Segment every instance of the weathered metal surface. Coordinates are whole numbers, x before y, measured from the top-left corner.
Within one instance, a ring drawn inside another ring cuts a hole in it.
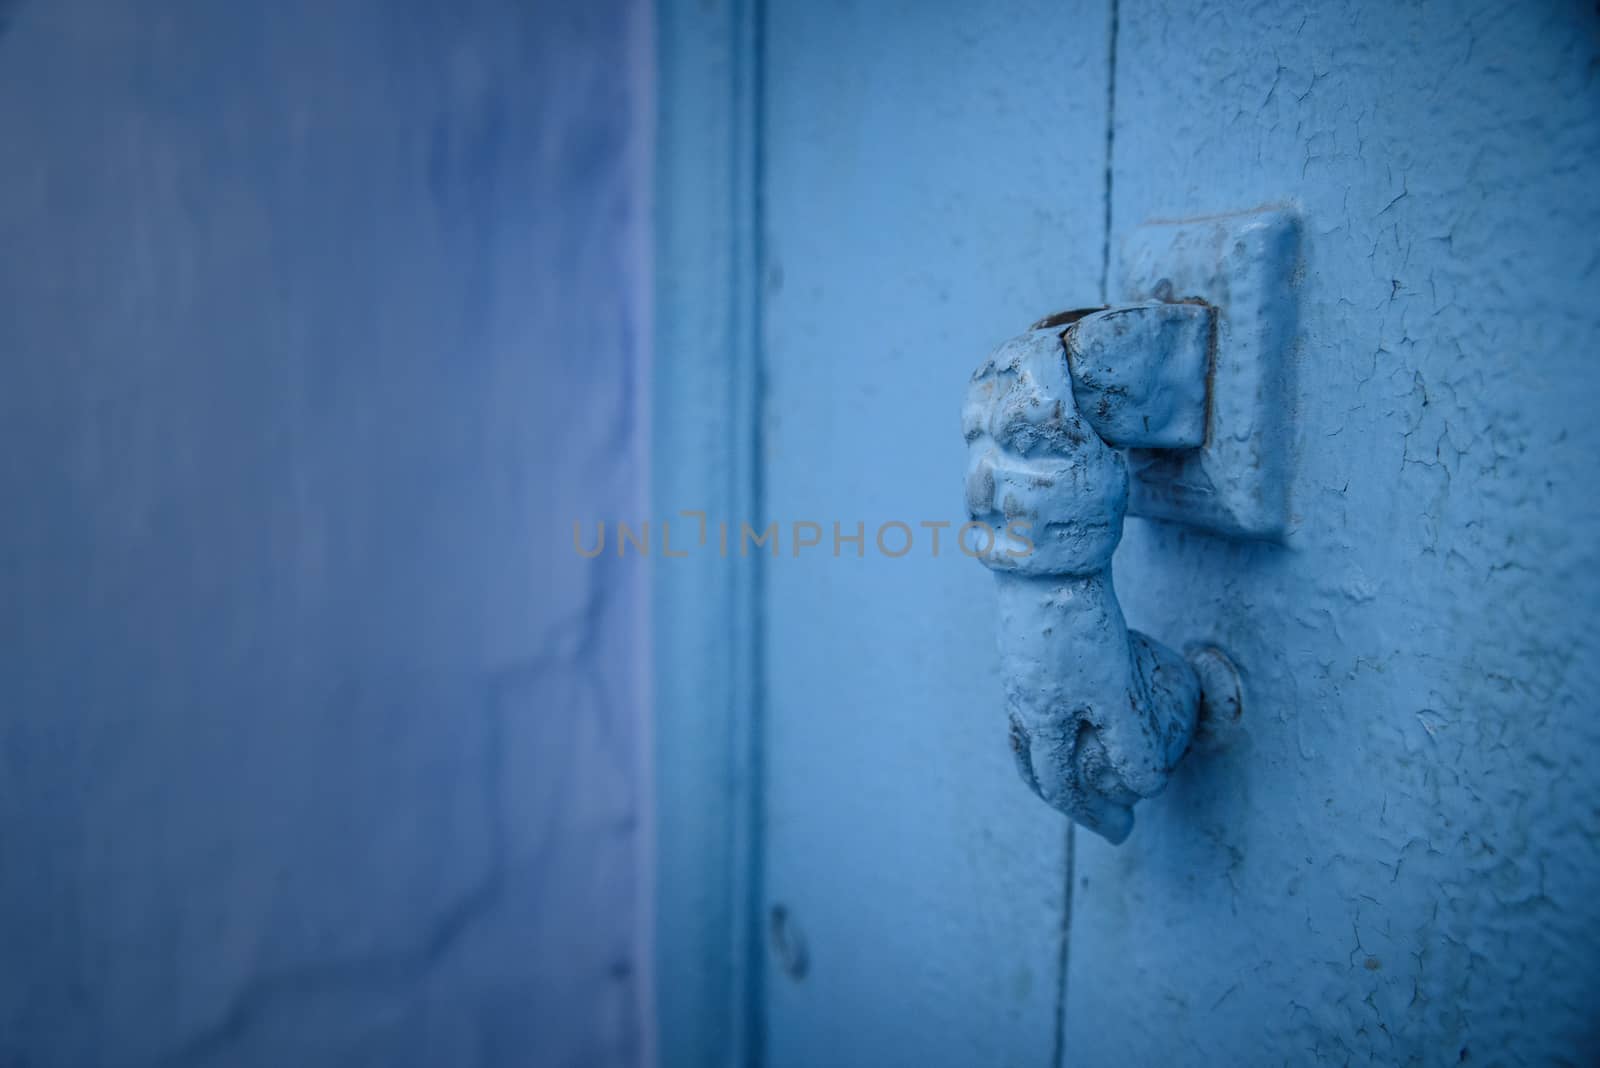
[[[1101,437],[1120,446],[1154,449],[1198,448],[1205,443],[1207,424],[1207,387],[1217,314],[1205,303],[1146,303],[1102,310],[1078,319],[1064,329],[1062,336],[1078,409],[1089,416]],[[1138,358],[1158,353],[1162,358]]]
[[[1162,427],[1181,427],[1195,418],[1146,386],[1163,380],[1163,342],[1192,338],[1207,316],[1165,317],[1161,309],[1098,312],[1067,327],[1035,329],[1003,344],[972,376],[963,412],[963,431],[969,445],[965,502],[971,519],[1011,535],[992,539],[978,558],[995,572],[999,594],[999,645],[1012,744],[1022,778],[1045,801],[1116,844],[1132,831],[1134,802],[1161,792],[1194,731],[1200,696],[1198,677],[1176,652],[1126,626],[1112,585],[1111,560],[1122,533],[1128,495],[1127,464],[1106,431],[1150,439],[1133,398],[1143,399]],[[1067,366],[1082,326],[1090,343],[1077,351],[1097,384],[1082,390],[1090,410],[1079,411],[1080,380]],[[1159,326],[1162,321],[1184,324],[1176,332]]]
[[[1290,211],[1270,210],[1183,223],[1147,225],[1132,231],[1123,250],[1119,300],[1199,300],[1216,306],[1209,425],[1198,448],[1187,451],[1136,449],[1129,456],[1132,478],[1129,514],[1180,522],[1232,537],[1282,540],[1289,526],[1288,490],[1290,462],[1286,368],[1296,340],[1296,293],[1300,227]]]

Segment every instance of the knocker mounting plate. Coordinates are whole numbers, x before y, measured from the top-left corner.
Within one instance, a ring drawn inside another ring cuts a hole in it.
[[[1204,445],[1194,449],[1130,449],[1129,514],[1183,523],[1231,537],[1280,541],[1289,533],[1290,373],[1297,332],[1296,295],[1300,267],[1299,226],[1295,215],[1282,208],[1248,213],[1143,225],[1130,234],[1123,247],[1115,303],[1201,299],[1218,310],[1211,361],[1208,415]]]

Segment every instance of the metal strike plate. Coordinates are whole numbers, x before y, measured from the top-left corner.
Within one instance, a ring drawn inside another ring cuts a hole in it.
[[[1147,224],[1130,234],[1123,247],[1115,302],[1203,300],[1217,309],[1205,441],[1198,449],[1131,449],[1129,514],[1183,523],[1230,537],[1281,541],[1289,531],[1290,369],[1297,336],[1296,292],[1300,262],[1298,219],[1287,210],[1273,209],[1242,214]]]

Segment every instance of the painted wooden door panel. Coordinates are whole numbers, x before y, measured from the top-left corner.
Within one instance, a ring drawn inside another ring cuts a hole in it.
[[[994,343],[1061,303],[1097,294],[1102,236],[1107,10],[1103,5],[1010,1],[985,5],[774,2],[767,11],[764,132],[765,515],[783,526],[783,551],[766,566],[765,902],[781,906],[808,956],[803,977],[768,957],[766,1051],[771,1065],[1044,1065],[1055,1055],[1065,913],[1068,826],[1019,784],[998,709],[991,578],[953,545],[962,514],[959,397],[975,363]],[[904,557],[884,557],[874,535],[889,520],[907,523],[916,538]],[[823,545],[792,555],[789,523],[820,523]],[[864,522],[865,558],[848,542],[834,556],[833,522],[848,536]],[[950,521],[935,559],[926,522]]]
[[[1286,548],[1251,548],[1144,522],[1131,524],[1115,566],[1129,621],[1175,640],[1214,638],[1247,672],[1246,742],[1217,758],[1186,760],[1166,794],[1142,808],[1135,834],[1119,849],[1079,833],[1065,1049],[1067,1063],[1366,1063],[1586,1063],[1595,1055],[1600,945],[1596,844],[1597,658],[1590,617],[1597,600],[1593,458],[1600,450],[1595,419],[1600,150],[1595,13],[1591,5],[1229,4],[1122,0],[1118,9],[1112,204],[1113,238],[1145,218],[1191,216],[1289,200],[1305,219],[1300,353],[1295,370],[1294,532]]]
[[[772,1065],[1588,1062],[1594,1055],[1600,928],[1597,841],[1600,659],[1587,617],[1600,598],[1595,565],[1596,343],[1600,155],[1595,12],[1583,4],[1471,6],[1155,0],[981,5],[772,1],[757,13],[758,147],[749,171],[760,235],[743,251],[759,280],[760,465],[745,504],[779,526],[779,554],[761,561],[756,743],[758,876],[747,892],[763,933],[748,1043]],[[1141,221],[1235,211],[1286,204],[1303,219],[1300,341],[1293,367],[1292,535],[1283,547],[1233,542],[1142,520],[1130,520],[1114,566],[1128,623],[1174,645],[1209,639],[1232,653],[1246,679],[1244,734],[1223,752],[1187,758],[1120,848],[1069,827],[1020,783],[1006,743],[990,575],[920,523],[962,520],[959,405],[966,376],[994,345],[1045,313],[1101,300],[1122,237]],[[873,537],[887,521],[909,525],[912,550],[889,559]],[[819,544],[795,554],[795,522],[816,523]]]

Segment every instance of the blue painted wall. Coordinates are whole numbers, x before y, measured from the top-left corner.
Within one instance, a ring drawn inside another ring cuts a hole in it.
[[[399,1065],[630,1064],[645,1055],[649,970],[640,958],[643,658],[640,577],[615,563],[576,568],[568,546],[572,518],[642,508],[651,53],[647,10],[641,2],[394,4],[380,2],[138,5],[105,0],[22,0],[0,13],[0,767],[0,1062],[9,1065]]]

